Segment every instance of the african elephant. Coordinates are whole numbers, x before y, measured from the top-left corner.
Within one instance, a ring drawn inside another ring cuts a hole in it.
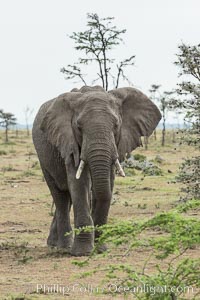
[[[78,256],[90,254],[94,246],[94,242],[100,235],[100,231],[88,232],[83,231],[79,234],[75,234],[74,240],[71,234],[64,234],[71,232],[70,217],[70,209],[72,203],[74,214],[74,228],[81,228],[87,226],[104,225],[107,221],[114,183],[115,172],[116,168],[121,176],[125,176],[119,162],[124,161],[126,154],[141,145],[141,136],[150,136],[161,118],[159,110],[143,93],[136,89],[128,87],[115,89],[107,92],[100,86],[89,87],[84,85],[81,89],[75,89],[43,104],[40,109],[35,119],[33,127],[33,140],[45,179],[54,201],[56,209],[51,225],[47,245],[68,248],[72,255]],[[98,251],[104,251],[103,247]]]

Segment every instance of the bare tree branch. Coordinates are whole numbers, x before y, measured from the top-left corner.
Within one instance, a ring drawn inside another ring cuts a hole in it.
[[[134,55],[127,59],[123,59],[125,60],[121,61],[119,65],[117,65],[118,73],[117,72],[116,83],[115,88],[118,88],[119,84],[120,76],[122,76],[122,78],[129,82],[130,85],[132,85],[132,84],[129,80],[125,75],[124,72],[124,68],[128,66],[133,66],[135,62],[133,61],[135,57]]]

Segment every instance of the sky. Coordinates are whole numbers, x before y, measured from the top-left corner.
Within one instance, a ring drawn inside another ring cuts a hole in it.
[[[24,111],[27,106],[34,110],[30,120],[31,123],[42,103],[74,88],[82,86],[81,82],[66,81],[59,69],[75,62],[78,56],[73,43],[67,36],[73,32],[86,30],[86,13],[96,13],[101,17],[111,16],[115,18],[114,23],[119,29],[128,29],[123,37],[125,43],[121,45],[114,52],[117,59],[128,57],[136,54],[135,66],[128,71],[129,78],[137,88],[148,94],[151,84],[161,84],[164,90],[170,90],[176,87],[178,80],[178,69],[173,63],[176,59],[175,55],[178,51],[178,45],[183,42],[196,46],[200,41],[200,0],[126,0],[122,1],[114,0],[85,0],[81,1],[75,0],[70,1],[64,0],[0,0],[0,109],[14,113],[19,123],[24,124],[25,120]],[[169,115],[169,121],[173,121],[173,115]],[[127,86],[127,82],[120,85]]]

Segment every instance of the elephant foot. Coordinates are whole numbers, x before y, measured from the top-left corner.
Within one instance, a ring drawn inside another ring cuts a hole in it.
[[[56,233],[56,235],[50,234],[47,240],[47,245],[51,247],[56,247],[57,246],[58,238]]]
[[[93,246],[91,245],[88,246],[87,244],[85,247],[85,245],[80,248],[80,246],[73,245],[73,246],[70,253],[71,253],[72,256],[90,256],[93,250]]]
[[[70,237],[68,236],[67,238],[65,237],[61,239],[58,240],[56,247],[59,248],[63,248],[69,250],[70,253],[71,251],[73,241],[72,237]]]
[[[86,234],[81,234],[75,237],[73,245],[71,251],[71,255],[74,256],[89,256],[92,252],[94,248],[94,235],[92,234],[86,236]]]
[[[108,249],[107,245],[105,244],[98,245],[97,243],[96,248],[96,252],[99,254],[106,252]]]
[[[65,237],[67,236],[65,236],[58,238],[51,235],[50,234],[47,240],[47,245],[51,247],[54,247],[66,249],[70,252],[71,252],[71,249],[73,241],[72,235]]]

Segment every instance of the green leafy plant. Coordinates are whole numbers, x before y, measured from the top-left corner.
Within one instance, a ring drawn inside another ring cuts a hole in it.
[[[200,175],[200,156],[196,156],[191,158],[185,159],[181,166],[180,165],[180,170],[178,175],[176,178],[177,181],[182,183],[183,184],[181,188],[181,190],[184,194],[183,198],[184,200],[191,199],[194,197],[200,200],[200,179],[199,181]]]
[[[161,300],[188,299],[188,293],[192,293],[193,300],[199,293],[200,260],[191,258],[186,256],[189,249],[196,247],[200,244],[200,222],[197,218],[186,217],[178,212],[182,208],[177,208],[169,212],[158,214],[150,220],[139,222],[127,221],[115,222],[96,228],[102,232],[102,233],[96,246],[96,250],[99,245],[108,243],[111,250],[103,255],[109,255],[110,266],[102,267],[98,264],[98,267],[89,271],[81,273],[81,277],[86,277],[99,272],[105,272],[103,284],[107,284],[104,294],[117,294],[127,295],[131,293],[138,299],[154,300],[155,299]],[[112,263],[112,257],[119,256],[125,257],[129,255],[131,251],[138,248],[146,250],[149,254],[141,269],[136,271],[134,265],[124,264]],[[92,258],[101,259],[102,256],[96,256],[95,249],[89,258],[81,261],[73,260],[73,264],[82,267],[87,266]],[[154,270],[149,273],[148,266],[154,262]],[[81,230],[94,230],[94,227],[89,227]],[[162,260],[162,267],[158,262]],[[111,290],[110,286],[116,287]],[[124,248],[124,253],[121,252]]]
[[[184,112],[184,119],[188,126],[181,131],[181,142],[200,150],[200,103],[199,99],[200,95],[200,71],[199,67],[200,57],[200,44],[192,46],[183,43],[178,47],[180,52],[176,55],[177,59],[175,63],[180,69],[179,76],[183,78],[183,81],[177,85],[176,94],[178,95],[172,99],[170,105],[177,110]],[[200,173],[200,156],[198,155],[191,158],[186,158],[180,168],[179,176],[177,177],[177,181],[184,183],[182,189],[183,193],[181,200],[187,201],[193,198],[200,199],[200,183],[199,179]],[[189,81],[185,80],[189,77]]]
[[[146,160],[147,159],[146,156],[138,153],[133,155],[134,159],[139,161],[142,162]]]
[[[184,211],[184,213],[189,211],[190,210],[195,210],[200,209],[200,201],[195,199],[191,199],[193,200],[188,200],[188,201],[182,204],[179,204],[177,207],[178,212],[183,213]]]

